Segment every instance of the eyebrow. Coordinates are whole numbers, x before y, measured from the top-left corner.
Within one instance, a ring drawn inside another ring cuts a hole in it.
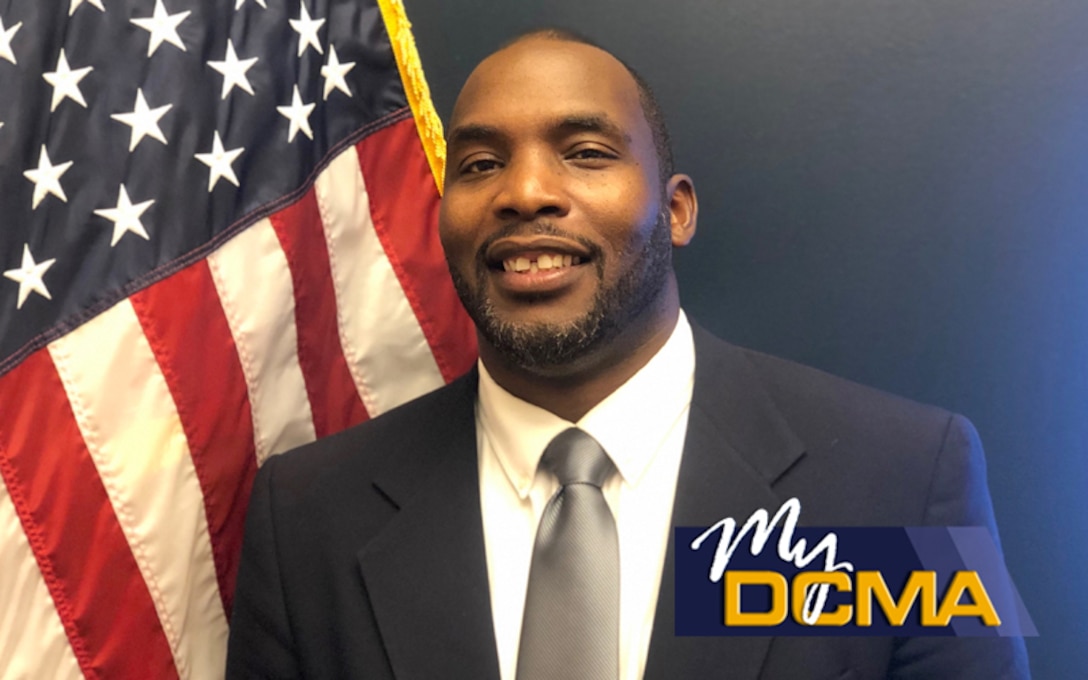
[[[479,124],[465,124],[452,129],[447,136],[447,145],[463,144],[475,142],[488,141],[504,137],[497,127]]]
[[[560,118],[549,126],[553,134],[568,134],[578,132],[589,132],[603,134],[623,141],[629,145],[632,141],[631,136],[607,116],[602,114],[575,114]],[[452,146],[477,142],[487,142],[504,139],[508,136],[495,126],[469,123],[452,128],[447,135],[447,146]]]
[[[574,115],[563,117],[555,127],[556,131],[567,133],[572,132],[593,132],[616,138],[630,144],[632,140],[630,135],[607,116],[599,114],[587,114],[583,115]]]

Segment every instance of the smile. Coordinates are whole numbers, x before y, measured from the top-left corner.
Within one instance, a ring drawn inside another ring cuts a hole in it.
[[[530,254],[509,257],[502,260],[503,269],[507,272],[527,273],[535,273],[539,271],[547,271],[581,264],[582,257],[576,255],[557,253],[542,253],[534,256]]]
[[[555,275],[557,270],[567,270],[592,261],[592,247],[588,244],[583,244],[572,238],[566,238],[549,235],[533,235],[528,237],[516,236],[501,238],[488,245],[484,253],[484,260],[489,268],[495,271],[523,275],[537,274],[544,272]]]

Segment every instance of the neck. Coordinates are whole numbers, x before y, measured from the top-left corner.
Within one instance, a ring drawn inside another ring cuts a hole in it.
[[[496,383],[515,396],[571,422],[577,421],[622,385],[650,361],[669,339],[678,320],[679,302],[676,296],[667,296],[665,304],[626,328],[621,334],[596,352],[570,365],[551,371],[532,370],[513,364],[481,338],[479,346],[481,360]]]

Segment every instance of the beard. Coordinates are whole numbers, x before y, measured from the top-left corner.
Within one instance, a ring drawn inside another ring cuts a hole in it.
[[[503,231],[485,242],[478,252],[476,281],[472,283],[451,265],[450,270],[455,288],[464,306],[481,334],[492,347],[509,362],[524,369],[540,371],[571,365],[609,343],[644,312],[662,294],[671,271],[671,243],[670,216],[665,207],[656,220],[650,237],[635,257],[632,264],[621,272],[614,284],[606,285],[604,255],[600,247],[582,238],[563,232],[546,222],[532,225],[532,233],[556,235],[577,240],[591,252],[599,284],[589,309],[581,316],[565,323],[515,322],[500,318],[487,294],[487,267],[483,254],[492,241],[510,234],[513,229]],[[627,252],[618,255],[625,260]]]

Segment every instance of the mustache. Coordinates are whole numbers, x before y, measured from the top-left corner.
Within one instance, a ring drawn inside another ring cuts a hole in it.
[[[487,262],[486,253],[495,242],[504,238],[518,236],[553,236],[577,242],[590,253],[594,261],[600,264],[603,257],[603,249],[597,244],[582,236],[557,227],[554,223],[548,220],[540,220],[532,222],[516,222],[508,223],[485,239],[478,249],[476,257],[478,264],[485,267]]]

